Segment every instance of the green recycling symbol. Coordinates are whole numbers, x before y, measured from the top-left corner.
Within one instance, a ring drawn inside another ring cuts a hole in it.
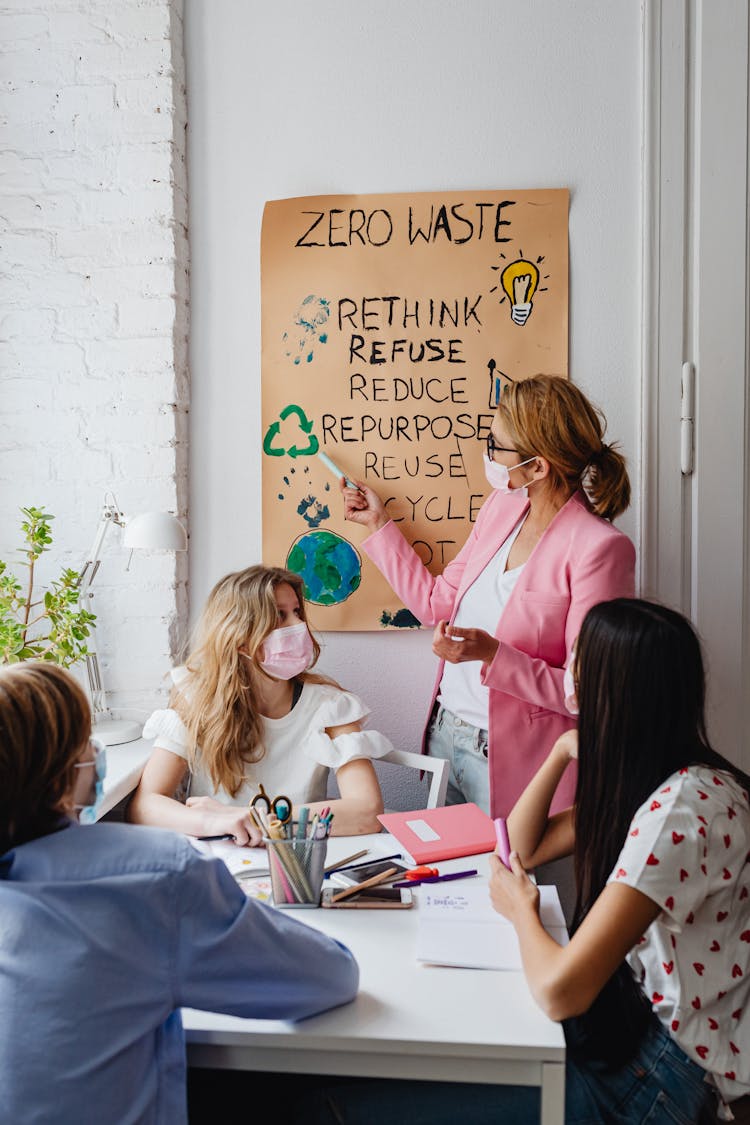
[[[263,441],[263,452],[270,456],[282,456],[286,454],[293,458],[301,456],[313,456],[318,452],[319,442],[317,437],[312,431],[314,421],[308,420],[304,410],[296,405],[290,404],[280,412],[279,421],[275,421],[269,426]],[[308,436],[308,444],[306,448],[300,448],[295,444],[288,449],[273,445],[280,432],[281,422],[285,421],[291,414],[297,414],[299,429]]]

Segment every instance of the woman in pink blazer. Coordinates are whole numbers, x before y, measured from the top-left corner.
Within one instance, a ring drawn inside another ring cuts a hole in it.
[[[628,508],[630,487],[624,459],[614,447],[603,442],[604,419],[576,386],[559,377],[539,375],[510,385],[503,395],[488,436],[485,470],[492,490],[464,547],[438,578],[433,576],[387,514],[380,497],[362,481],[355,490],[342,484],[347,518],[371,532],[362,545],[404,603],[424,625],[434,625],[433,650],[440,659],[422,751],[451,761],[447,803],[473,801],[494,816],[505,816],[542,763],[550,744],[576,721],[565,705],[564,673],[586,611],[597,602],[634,595],[635,547],[609,522]],[[571,805],[576,782],[573,765],[561,781],[552,811]]]

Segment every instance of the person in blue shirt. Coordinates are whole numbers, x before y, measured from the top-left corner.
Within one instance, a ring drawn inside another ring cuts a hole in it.
[[[49,663],[27,662],[0,669],[0,1121],[70,1125],[84,1121],[180,1125],[187,1121],[185,1052],[180,1009],[189,1007],[255,1018],[298,1020],[353,1000],[360,980],[357,963],[347,947],[275,909],[246,897],[220,860],[203,858],[185,838],[165,830],[115,823],[78,823],[91,818],[105,751],[90,740],[91,718],[87,697],[71,674]]]

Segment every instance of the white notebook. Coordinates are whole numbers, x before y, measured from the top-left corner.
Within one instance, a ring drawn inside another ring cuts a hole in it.
[[[487,879],[479,879],[459,888],[452,884],[430,886],[424,883],[418,890],[418,914],[417,959],[430,964],[498,970],[523,970],[517,936],[512,925],[492,908]],[[556,886],[540,886],[540,916],[545,929],[561,945],[567,944],[568,934]]]

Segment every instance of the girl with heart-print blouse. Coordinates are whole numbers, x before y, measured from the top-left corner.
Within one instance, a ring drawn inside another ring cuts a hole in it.
[[[704,720],[705,680],[699,640],[686,618],[664,606],[637,599],[619,599],[594,606],[585,617],[577,642],[573,675],[579,728],[562,735],[508,817],[512,870],[493,855],[490,890],[494,908],[512,922],[518,934],[526,977],[539,1004],[554,1019],[563,1021],[567,1040],[566,1123],[605,1121],[639,1122],[732,1120],[732,1103],[750,1096],[750,779],[709,747]],[[525,871],[571,852],[575,859],[577,898],[569,945],[560,947],[540,925],[538,890]],[[578,757],[575,807],[550,817],[551,800],[568,762]]]

